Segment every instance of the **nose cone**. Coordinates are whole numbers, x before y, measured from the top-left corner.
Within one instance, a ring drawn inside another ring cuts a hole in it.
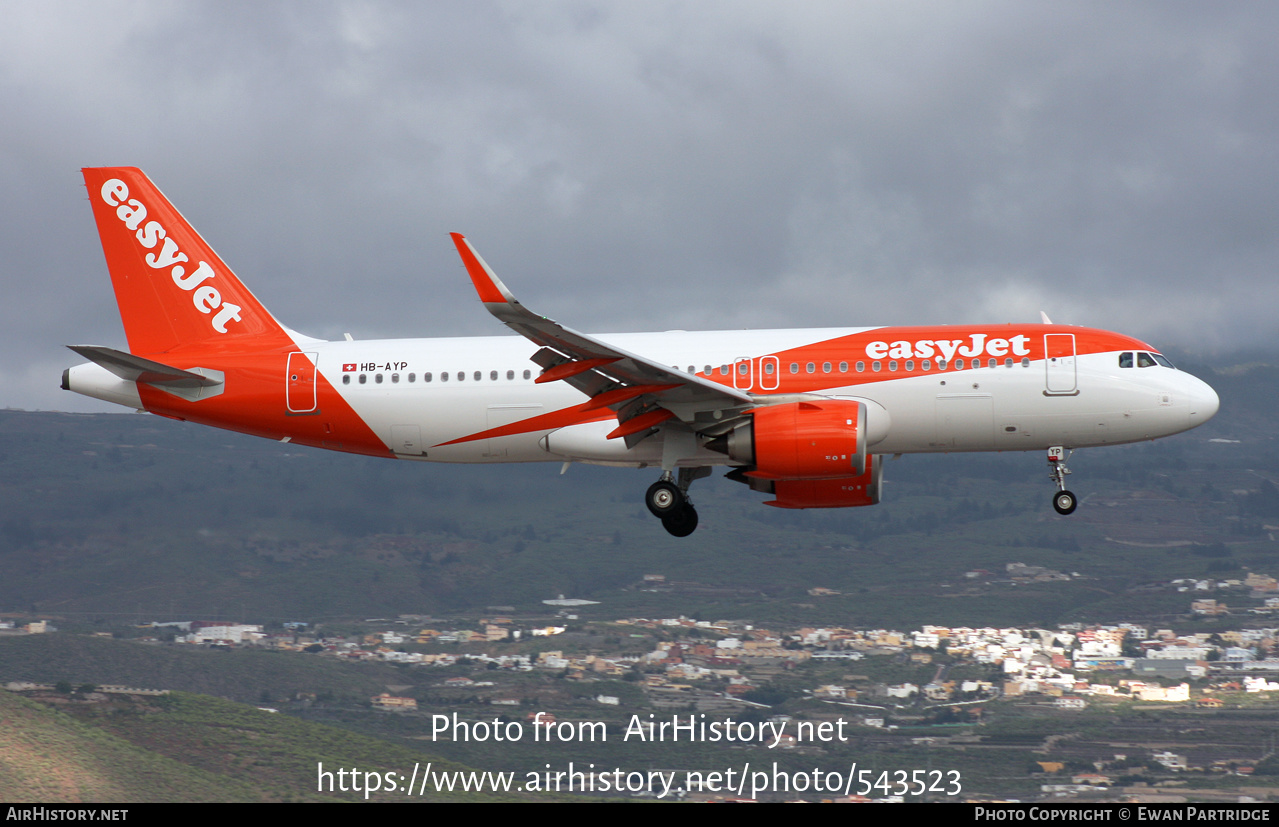
[[[1188,376],[1191,382],[1187,392],[1190,401],[1189,414],[1191,427],[1195,427],[1206,422],[1216,414],[1219,408],[1219,398],[1215,391],[1206,383],[1192,376]]]

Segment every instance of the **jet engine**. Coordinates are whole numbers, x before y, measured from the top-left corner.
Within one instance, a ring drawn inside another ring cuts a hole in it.
[[[883,469],[883,455],[873,455],[866,456],[866,472],[859,476],[834,479],[812,480],[777,480],[772,483],[776,499],[763,503],[775,507],[796,509],[815,508],[837,508],[873,505],[880,501]]]
[[[747,412],[748,418],[726,434],[708,442],[705,447],[725,454],[744,467],[743,475],[758,479],[781,480],[822,480],[861,476],[866,472],[867,446],[867,406],[859,400],[833,400],[803,401],[760,407]]]

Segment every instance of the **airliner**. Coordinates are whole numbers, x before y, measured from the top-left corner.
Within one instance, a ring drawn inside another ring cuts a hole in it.
[[[1065,485],[1073,449],[1150,440],[1195,428],[1216,414],[1219,398],[1208,384],[1176,368],[1152,345],[1119,333],[1050,323],[976,325],[596,334],[580,333],[525,308],[461,234],[451,236],[482,305],[519,336],[327,341],[303,335],[278,322],[139,169],[84,168],[83,172],[128,343],[128,351],[93,345],[69,346],[88,362],[63,371],[63,389],[154,414],[307,446],[396,459],[457,463],[574,462],[661,470],[644,497],[646,506],[672,536],[689,536],[699,524],[689,485],[721,466],[727,477],[773,497],[766,505],[795,509],[869,506],[880,502],[885,457],[913,453],[1045,450],[1058,514],[1072,514],[1078,499]]]

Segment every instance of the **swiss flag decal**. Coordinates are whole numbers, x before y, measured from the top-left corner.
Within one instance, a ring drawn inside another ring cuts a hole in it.
[[[353,372],[357,370],[357,365],[354,363],[344,363],[342,367],[343,372]]]

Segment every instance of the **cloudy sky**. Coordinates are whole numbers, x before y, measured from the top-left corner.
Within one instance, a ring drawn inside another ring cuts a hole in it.
[[[112,408],[57,389],[61,369],[80,361],[64,343],[125,344],[79,168],[129,164],[143,168],[278,318],[321,338],[505,334],[477,302],[446,233],[463,231],[528,306],[574,327],[593,331],[1031,321],[1044,309],[1058,322],[1119,329],[1166,347],[1208,352],[1279,343],[1279,49],[1279,5],[1271,3],[561,2],[340,3],[0,2],[0,184],[7,194],[0,231],[0,406],[68,410]]]

